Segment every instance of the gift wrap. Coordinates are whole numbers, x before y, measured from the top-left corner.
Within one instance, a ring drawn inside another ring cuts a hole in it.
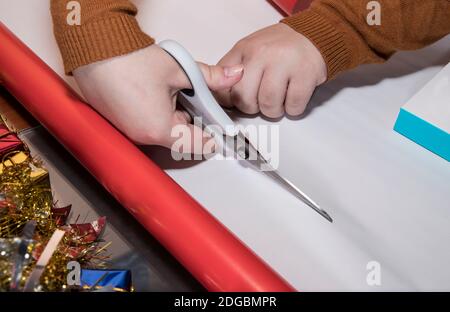
[[[113,291],[123,292],[127,292],[132,291],[132,283],[131,272],[128,270],[118,270],[82,269],[81,271],[80,278],[81,286],[86,289],[86,288],[91,289],[101,289],[107,287],[111,287]]]
[[[306,10],[311,4],[313,0],[271,0],[274,4],[282,10],[284,14],[289,15],[291,15],[300,11]]]
[[[0,72],[3,84],[47,130],[57,138],[98,180],[106,189],[134,215],[139,222],[167,248],[209,291],[293,291],[292,287],[232,234],[117,130],[79,98],[58,76],[2,24],[0,24]]]
[[[418,144],[424,147],[450,162],[450,63],[445,67],[415,95],[411,98],[407,104],[402,107],[398,116],[394,129]]]
[[[217,219],[299,291],[373,291],[450,290],[450,226],[449,191],[450,167],[445,159],[423,149],[392,129],[401,107],[449,62],[450,36],[427,48],[412,52],[397,53],[385,64],[363,66],[339,76],[316,89],[304,118],[284,118],[272,122],[261,117],[232,113],[234,120],[241,125],[277,125],[280,134],[279,155],[280,172],[307,193],[333,217],[334,222],[330,224],[272,180],[234,160],[224,161],[215,158],[200,162],[176,162],[170,156],[170,152],[156,148],[145,149],[146,157],[137,156],[131,143],[124,149],[123,138],[116,141],[120,148],[109,148],[98,157],[103,158],[112,151],[117,154],[130,149],[133,163],[149,157]],[[173,39],[181,43],[199,61],[214,64],[239,40],[258,29],[277,23],[283,16],[266,0],[191,1],[166,0],[162,1],[133,1],[139,9],[137,18],[142,29],[158,40]],[[0,4],[0,18],[7,26],[69,84],[76,90],[74,78],[64,76],[61,58],[53,36],[49,9],[39,0],[18,0]],[[67,101],[59,88],[53,88],[57,104],[47,103],[51,97],[32,88],[36,98],[45,97],[38,103],[56,110],[38,114],[41,120],[65,114],[57,109],[60,104],[82,124],[74,126],[71,120],[64,120],[64,126],[48,128],[61,139],[70,135],[65,132],[78,132],[85,144],[91,142],[85,133],[92,127],[91,122],[80,122],[85,112],[80,103],[66,107]],[[244,268],[234,257],[230,258],[228,245],[222,239],[202,237],[206,230],[202,222],[197,237],[188,236],[177,241],[187,253],[189,245],[208,242],[209,249],[223,256],[198,260],[215,280],[218,266],[231,270],[232,279],[240,275],[247,276],[248,270],[234,271],[229,267]],[[173,218],[184,218],[191,213],[192,198],[182,195],[185,200],[176,202],[183,207],[177,209],[168,203],[160,209],[168,209]],[[132,194],[127,203],[133,198],[136,209],[159,209],[157,205],[141,208],[138,203],[151,203],[150,194]],[[92,159],[81,150],[82,143],[69,149],[93,172]],[[114,194],[121,190],[114,187],[106,173],[95,171],[96,176]],[[194,220],[182,219],[187,224],[178,223],[181,238],[189,225],[194,232]],[[15,88],[17,92],[36,83],[30,79]],[[91,130],[93,147],[102,139]],[[23,77],[37,74],[21,66]],[[155,218],[153,224],[166,224],[167,219]],[[168,190],[156,197],[154,203],[162,201]],[[177,23],[167,23],[165,16],[171,16]],[[199,249],[196,253],[199,258],[208,254]],[[118,173],[128,177],[126,170],[119,168]],[[379,268],[380,279],[371,279]],[[95,124],[103,129],[105,122],[100,121]],[[145,170],[153,171],[152,166],[146,165]],[[158,235],[167,247],[169,242]],[[184,265],[192,258],[185,258]],[[149,193],[153,188],[144,188]]]
[[[13,151],[18,150],[22,145],[22,143],[18,137],[13,133],[9,131],[5,124],[0,123],[0,158],[2,158],[10,152]]]

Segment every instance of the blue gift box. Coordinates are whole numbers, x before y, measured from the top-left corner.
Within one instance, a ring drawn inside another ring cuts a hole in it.
[[[86,269],[82,269],[80,279],[82,288],[90,288],[96,284],[95,289],[102,288],[107,286],[111,288],[115,291],[132,291],[132,285],[131,272],[128,270],[112,270]]]
[[[395,123],[394,130],[427,149],[447,160],[450,161],[450,63],[443,69],[413,97],[407,104],[402,107]]]

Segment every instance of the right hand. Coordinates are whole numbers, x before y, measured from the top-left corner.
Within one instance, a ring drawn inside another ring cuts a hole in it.
[[[72,72],[87,102],[133,141],[138,144],[149,145],[159,145],[171,148],[180,138],[171,136],[172,129],[176,126],[185,127],[192,134],[197,130],[203,135],[197,136],[190,135],[192,139],[198,137],[202,142],[186,142],[181,152],[199,154],[213,152],[211,151],[203,151],[203,146],[212,138],[191,124],[190,116],[184,111],[176,110],[176,100],[178,91],[192,87],[184,72],[174,59],[155,44],[146,48],[124,55],[80,67]],[[198,63],[211,90],[217,91],[230,88],[242,78],[243,66],[239,65],[225,67],[219,66],[210,66]]]

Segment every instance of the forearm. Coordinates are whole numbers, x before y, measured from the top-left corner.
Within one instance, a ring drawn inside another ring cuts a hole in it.
[[[66,74],[71,74],[73,70],[81,66],[113,57],[129,53],[136,50],[143,48],[152,44],[154,40],[143,32],[140,28],[135,18],[137,11],[136,7],[129,1],[125,0],[84,0],[72,1],[80,4],[79,8],[80,20],[79,24],[68,18],[69,12],[75,14],[73,7],[67,6],[70,0],[51,0],[51,11],[53,22],[55,38],[62,54]]]
[[[369,25],[366,18],[370,11],[367,7],[369,0],[316,0],[307,11],[297,14],[282,21],[311,40],[321,52],[327,65],[329,80],[341,72],[353,68],[361,64],[382,62],[386,60],[397,51],[418,49],[434,42],[450,33],[450,0],[440,0],[427,1],[419,0],[378,0],[381,10],[381,25]]]

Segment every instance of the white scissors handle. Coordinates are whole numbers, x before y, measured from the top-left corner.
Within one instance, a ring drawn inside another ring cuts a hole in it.
[[[159,43],[159,46],[175,59],[182,68],[186,74],[191,83],[192,87],[192,91],[184,91],[180,92],[187,101],[181,101],[181,103],[191,114],[204,118],[203,122],[207,125],[215,125],[220,127],[224,134],[231,136],[236,136],[238,131],[234,123],[222,108],[217,102],[209,89],[203,76],[196,62],[185,48],[175,41],[171,40],[166,40]]]
[[[175,59],[183,69],[190,81],[192,86],[192,90],[180,92],[185,99],[181,104],[185,107],[187,111],[195,116],[202,116],[204,124],[219,126],[225,135],[235,137],[236,145],[238,148],[244,146],[244,155],[252,153],[257,155],[257,162],[268,164],[268,162],[248,140],[242,132],[240,132],[233,122],[217,102],[210,91],[202,74],[197,64],[189,53],[181,45],[174,41],[170,40],[165,40],[158,45]],[[331,217],[322,209],[291,182],[280,175],[276,170],[265,172],[270,176],[313,209],[329,221],[332,222]]]

